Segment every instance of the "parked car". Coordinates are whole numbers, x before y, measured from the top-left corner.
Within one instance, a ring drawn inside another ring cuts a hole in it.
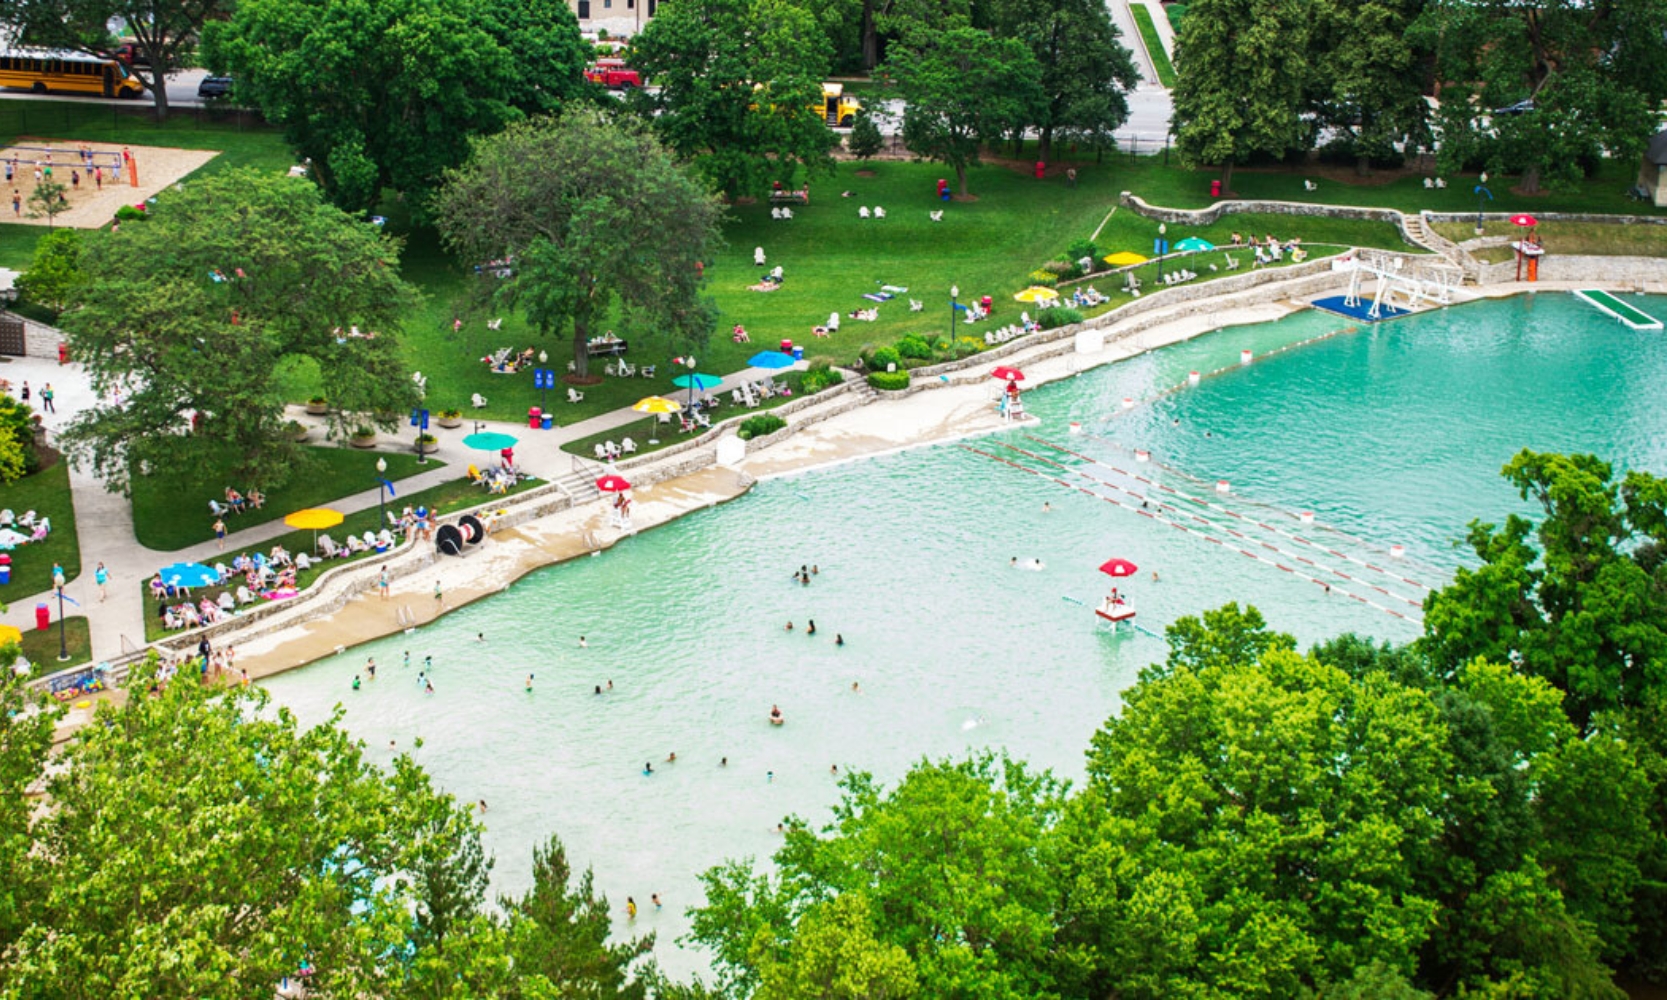
[[[222,76],[207,76],[200,82],[198,89],[198,97],[204,99],[221,99],[227,97],[232,90],[233,82],[232,77]]]
[[[150,66],[149,54],[136,42],[129,41],[120,44],[108,54],[113,58],[127,66]]]
[[[1492,113],[1497,116],[1503,116],[1523,114],[1535,111],[1536,107],[1534,100],[1529,98],[1501,108],[1495,109]]]

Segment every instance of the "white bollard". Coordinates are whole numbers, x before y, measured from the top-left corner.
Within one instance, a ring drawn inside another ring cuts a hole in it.
[[[1215,491],[1222,494],[1226,494],[1230,493],[1230,486],[1229,481],[1223,480],[1217,480],[1215,487]]]
[[[1150,461],[1150,453],[1146,450],[1135,450],[1135,458],[1137,462],[1144,463]]]
[[[1254,356],[1252,351],[1248,349],[1243,349],[1240,354],[1240,361],[1242,365],[1247,365],[1251,363]]]
[[[1189,384],[1194,385],[1198,385],[1202,379],[1199,371],[1192,371],[1189,373],[1188,380]]]

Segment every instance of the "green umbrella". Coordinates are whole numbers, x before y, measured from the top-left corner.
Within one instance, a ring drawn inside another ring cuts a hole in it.
[[[1214,249],[1214,245],[1208,241],[1198,237],[1187,237],[1175,243],[1172,249],[1177,252],[1189,252],[1206,251]]]
[[[466,436],[462,442],[466,447],[476,450],[499,452],[505,449],[514,447],[519,441],[516,437],[501,432],[478,432]]]

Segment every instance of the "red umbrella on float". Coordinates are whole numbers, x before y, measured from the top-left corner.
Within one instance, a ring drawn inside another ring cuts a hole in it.
[[[1112,558],[1099,567],[1100,571],[1115,578],[1131,577],[1138,572],[1138,567],[1130,561],[1120,558]]]
[[[603,493],[619,493],[631,489],[631,484],[621,476],[614,474],[608,474],[599,478],[596,482],[597,488]]]
[[[1510,222],[1515,226],[1526,228],[1531,228],[1537,226],[1537,219],[1531,215],[1527,214],[1518,214],[1511,217]]]
[[[1021,381],[1025,379],[1024,374],[1018,369],[1007,366],[998,366],[991,373],[992,378],[1008,381]]]

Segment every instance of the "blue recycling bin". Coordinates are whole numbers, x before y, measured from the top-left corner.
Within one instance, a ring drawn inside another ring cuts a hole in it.
[[[11,557],[5,553],[0,553],[0,585],[9,584],[11,572]]]
[[[801,345],[795,345],[792,351],[792,355],[795,361],[802,361],[804,356],[804,347]]]
[[[553,417],[547,413],[541,416],[541,429],[546,430],[551,430],[554,426]]]

